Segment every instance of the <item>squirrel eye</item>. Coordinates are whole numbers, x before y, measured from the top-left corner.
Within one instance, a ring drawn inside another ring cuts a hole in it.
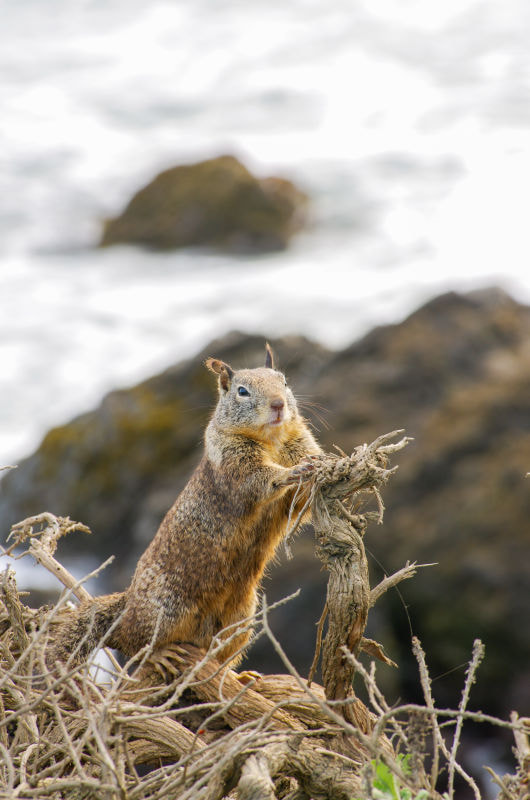
[[[239,396],[249,396],[250,394],[248,390],[243,386],[239,386],[237,392]]]

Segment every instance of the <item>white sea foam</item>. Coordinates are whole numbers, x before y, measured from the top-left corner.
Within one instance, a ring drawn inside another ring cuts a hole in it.
[[[194,3],[110,0],[70,4],[63,0],[38,3],[3,4],[0,94],[2,109],[0,194],[4,211],[0,220],[0,464],[29,452],[47,428],[94,405],[106,390],[135,381],[201,348],[209,339],[233,328],[273,335],[299,331],[338,348],[376,324],[396,320],[439,291],[500,283],[524,301],[530,300],[526,214],[529,206],[528,96],[530,11],[524,0],[452,0],[443,4],[416,0],[372,0],[364,2],[289,0],[260,4],[198,0]],[[252,259],[189,252],[154,254],[127,247],[94,251],[103,216],[118,212],[134,190],[167,165],[227,151],[238,153],[258,172],[280,171],[295,178],[313,197],[314,226],[285,253]]]

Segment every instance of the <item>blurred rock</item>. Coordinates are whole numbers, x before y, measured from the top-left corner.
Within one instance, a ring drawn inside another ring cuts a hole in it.
[[[257,179],[233,156],[223,156],[189,165],[177,166],[161,173],[150,183],[135,194],[121,215],[106,221],[101,242],[102,246],[123,243],[138,244],[157,249],[169,249],[193,246],[206,246],[239,253],[247,252],[258,253],[285,249],[292,235],[303,226],[308,198],[288,180],[275,177]]]
[[[410,654],[411,630],[422,639],[434,677],[433,690],[440,703],[457,703],[473,639],[480,636],[486,644],[486,658],[472,692],[473,706],[501,714],[522,706],[529,693],[528,621],[530,614],[527,574],[530,561],[530,486],[524,475],[530,468],[530,311],[497,289],[465,295],[447,294],[433,300],[400,324],[376,329],[346,350],[335,354],[300,337],[273,342],[281,363],[326,449],[336,443],[348,451],[383,432],[404,427],[415,440],[398,458],[400,467],[385,491],[386,514],[383,526],[370,526],[366,539],[374,582],[381,577],[381,567],[390,573],[409,560],[438,562],[384,597],[371,614],[369,633],[380,639],[401,670],[379,667],[379,674],[391,697],[414,697],[418,682]],[[12,522],[45,509],[79,519],[93,527],[93,537],[75,535],[64,541],[61,553],[97,552],[101,560],[115,552],[117,561],[107,573],[108,589],[124,587],[139,555],[200,457],[202,430],[214,401],[214,381],[201,364],[206,355],[216,355],[238,366],[256,366],[263,362],[263,339],[234,333],[210,345],[204,352],[131,389],[109,394],[98,409],[48,433],[37,452],[4,478],[0,494],[0,521],[5,534]],[[324,602],[326,577],[314,555],[310,534],[297,541],[294,559],[272,568],[264,586],[269,603],[301,587],[300,596],[272,614],[271,622],[293,661],[306,674],[313,655],[315,627]],[[250,652],[249,665],[267,671],[281,667],[271,647],[261,639]],[[332,429],[324,429],[317,418],[323,414]]]

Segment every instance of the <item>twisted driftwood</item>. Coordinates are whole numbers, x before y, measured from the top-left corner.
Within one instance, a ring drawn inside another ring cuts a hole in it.
[[[371,444],[358,447],[352,455],[326,456],[318,466],[309,499],[317,542],[317,555],[329,573],[326,603],[321,623],[328,617],[328,631],[322,649],[322,674],[327,700],[340,700],[351,696],[354,668],[351,661],[346,657],[344,649],[357,656],[362,648],[389,665],[394,665],[380,645],[364,637],[369,608],[382,593],[399,581],[414,576],[417,565],[408,565],[391,579],[387,579],[372,592],[370,588],[368,567],[363,540],[367,524],[370,519],[382,522],[384,509],[380,489],[398,467],[388,468],[388,456],[401,449],[410,441],[406,436],[397,442],[391,443],[401,431],[395,431],[378,438]],[[365,514],[352,513],[352,507],[362,493],[372,493],[377,501],[379,511]],[[351,706],[344,706],[344,712],[349,718]]]
[[[269,627],[266,599],[256,617],[242,624],[256,627],[259,635],[268,635],[285,663],[287,674],[264,676],[234,672],[215,659],[225,643],[215,640],[207,653],[187,643],[152,652],[147,648],[124,667],[112,659],[105,682],[95,682],[87,666],[64,665],[55,676],[46,670],[43,654],[49,634],[70,613],[63,600],[53,609],[28,609],[19,600],[12,571],[6,571],[0,589],[4,607],[0,620],[0,798],[105,798],[135,800],[220,800],[227,797],[254,800],[326,798],[344,800],[367,795],[365,784],[373,757],[382,758],[399,780],[417,789],[419,782],[408,783],[384,730],[398,712],[386,706],[370,676],[356,658],[361,650],[391,665],[381,646],[363,636],[369,609],[388,588],[413,575],[417,566],[409,564],[371,590],[363,542],[367,521],[382,521],[383,505],[379,491],[395,470],[388,467],[388,457],[408,444],[406,437],[394,442],[399,430],[356,449],[352,455],[328,455],[314,459],[311,480],[299,488],[307,497],[303,512],[292,522],[291,533],[298,527],[305,511],[311,506],[317,541],[317,554],[329,572],[327,599],[319,627],[315,659],[308,682],[295,671]],[[29,541],[28,552],[57,576],[71,594],[84,601],[91,596],[53,557],[59,537],[83,526],[45,513],[13,526],[11,547]],[[353,694],[354,670],[360,670],[372,696],[377,697],[380,716],[369,711]],[[376,501],[378,512],[359,513],[359,505],[372,495]],[[323,687],[311,683],[321,649]],[[524,729],[519,720],[513,723],[523,753]],[[435,720],[437,711],[429,700],[426,720]],[[326,617],[329,625],[323,644],[321,640]],[[237,636],[241,630],[235,625],[229,635]],[[450,769],[456,769],[452,752]],[[437,796],[431,779],[431,796]]]

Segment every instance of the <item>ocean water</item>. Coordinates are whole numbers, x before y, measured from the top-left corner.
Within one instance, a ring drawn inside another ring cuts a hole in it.
[[[501,285],[522,301],[530,301],[528,210],[530,203],[530,7],[525,0],[327,0],[270,0],[266,3],[211,0],[144,2],[137,0],[0,0],[0,161],[0,464],[12,463],[32,450],[47,429],[95,405],[107,390],[132,383],[200,349],[210,339],[234,328],[274,336],[290,332],[302,333],[339,348],[377,324],[396,321],[442,290]],[[102,251],[95,249],[103,219],[120,211],[133,192],[165,167],[227,152],[236,154],[259,174],[282,174],[293,179],[312,196],[312,225],[283,253],[251,258],[191,251],[157,254],[126,246]]]

